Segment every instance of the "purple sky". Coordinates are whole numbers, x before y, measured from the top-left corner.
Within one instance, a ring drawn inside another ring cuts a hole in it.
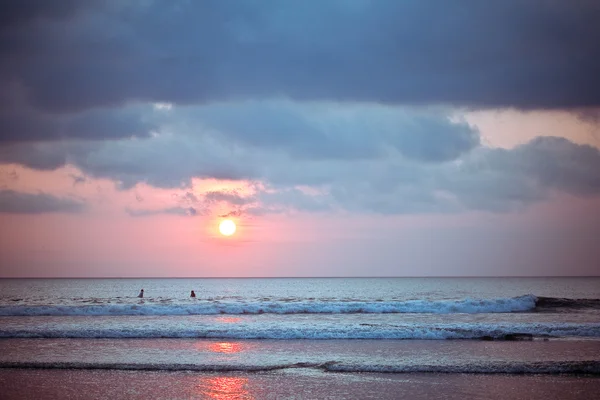
[[[562,2],[506,0],[400,1],[391,0],[257,1],[70,1],[8,0],[0,4],[0,277],[197,276],[474,276],[598,275],[600,258],[600,38],[600,6],[592,0]],[[228,217],[239,226],[232,237],[220,236],[217,225]]]

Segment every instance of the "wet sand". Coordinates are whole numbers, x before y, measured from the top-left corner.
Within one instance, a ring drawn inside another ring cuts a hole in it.
[[[472,398],[561,400],[568,399],[594,399],[600,391],[600,340],[483,341],[305,340],[253,340],[159,339],[0,339],[0,399],[205,399],[468,399]]]
[[[436,341],[414,340],[406,341],[384,340],[225,340],[203,339],[0,339],[0,367],[28,367],[60,369],[86,369],[189,370],[210,372],[219,371],[264,371],[308,366],[322,371],[353,372],[388,372],[551,373],[570,373],[593,372],[600,375],[600,340],[476,341],[467,340],[451,341]]]
[[[594,399],[600,389],[600,378],[589,376],[527,375],[431,374],[389,374],[367,373],[356,374],[336,373],[299,369],[272,372],[250,373],[218,373],[88,370],[1,369],[0,374],[1,399],[16,399],[165,399],[386,399],[465,399],[469,398],[550,400],[569,399]]]

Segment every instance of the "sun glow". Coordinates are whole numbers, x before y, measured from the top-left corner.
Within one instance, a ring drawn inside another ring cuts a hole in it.
[[[219,225],[219,231],[222,235],[226,236],[230,236],[234,234],[236,231],[236,225],[233,221],[229,219],[224,219]]]

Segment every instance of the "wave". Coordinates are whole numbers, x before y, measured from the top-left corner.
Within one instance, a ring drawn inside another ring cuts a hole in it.
[[[324,369],[330,372],[369,372],[392,373],[468,373],[491,374],[589,374],[600,375],[600,361],[592,360],[594,361],[566,361],[536,362],[517,362],[513,361],[503,362],[490,362],[472,363],[453,365],[433,365],[429,364],[395,365],[357,365],[333,363],[324,367]]]
[[[22,305],[0,306],[0,316],[83,316],[136,315],[173,315],[258,314],[268,313],[279,314],[323,314],[378,313],[432,313],[441,314],[464,313],[505,313],[530,311],[536,308],[537,297],[530,295],[516,297],[489,299],[439,300],[375,301],[265,301],[241,302],[200,301],[195,304],[158,304],[150,302],[131,304],[97,304],[75,305],[44,305],[28,306]]]
[[[550,312],[565,311],[587,309],[593,309],[600,310],[600,299],[574,299],[564,298],[542,297],[541,296],[536,298],[536,311],[545,312],[543,311]]]
[[[372,372],[385,373],[467,373],[490,374],[587,374],[600,375],[600,361],[591,360],[589,361],[554,361],[534,362],[500,361],[474,362],[462,364],[370,364],[348,363],[333,361],[321,363],[310,363],[306,362],[285,364],[259,365],[191,364],[180,364],[172,363],[168,364],[152,363],[92,363],[70,362],[0,362],[0,368],[56,369],[114,370],[157,371],[191,371],[214,372],[262,372],[295,368],[306,368],[317,369],[329,372],[360,373]]]
[[[487,323],[407,324],[342,324],[332,323],[324,326],[304,325],[293,325],[229,326],[217,325],[195,326],[191,324],[182,324],[159,328],[140,326],[134,328],[81,326],[76,328],[54,328],[43,325],[33,329],[14,329],[0,328],[0,338],[105,338],[109,339],[130,338],[200,338],[223,339],[279,339],[283,340],[300,339],[383,339],[404,340],[415,339],[426,340],[469,339],[494,340],[528,340],[564,337],[575,337],[600,338],[600,323],[535,323],[505,323],[501,324]]]

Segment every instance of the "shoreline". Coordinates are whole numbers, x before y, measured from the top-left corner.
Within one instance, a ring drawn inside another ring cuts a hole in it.
[[[416,373],[404,374],[363,373],[359,374],[329,373],[299,368],[295,370],[252,373],[234,373],[131,371],[97,370],[93,371],[73,370],[42,370],[0,369],[0,385],[3,389],[3,398],[10,399],[30,398],[47,399],[59,398],[64,399],[145,399],[149,398],[164,399],[275,399],[298,398],[340,399],[386,399],[409,398],[417,400],[434,398],[457,399],[473,398],[551,400],[574,398],[593,398],[600,388],[600,377],[554,375],[550,376],[530,375],[423,374]]]
[[[18,369],[23,370],[71,370],[94,371],[98,370],[111,371],[171,372],[233,373],[257,373],[300,369],[320,371],[330,373],[370,373],[393,374],[438,374],[507,375],[562,375],[596,377],[600,377],[600,361],[582,361],[559,364],[552,362],[523,363],[507,362],[472,363],[464,365],[433,365],[429,364],[395,365],[352,365],[330,362],[320,364],[305,362],[284,365],[238,366],[195,364],[152,364],[130,363],[109,364],[105,363],[77,363],[61,362],[43,363],[9,362],[0,363],[0,370]]]
[[[197,339],[37,339],[0,339],[0,369],[62,370],[167,371],[222,372],[235,373],[264,372],[303,369],[309,369],[320,372],[351,373],[379,373],[402,374],[410,373],[548,375],[585,375],[600,376],[600,340],[498,341],[464,340],[308,340],[243,340]]]

